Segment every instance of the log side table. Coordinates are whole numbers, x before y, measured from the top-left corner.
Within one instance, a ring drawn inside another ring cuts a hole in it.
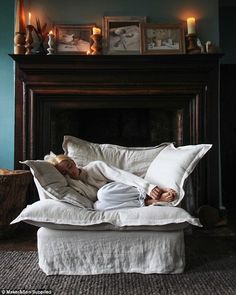
[[[10,222],[15,218],[16,218],[26,205],[26,195],[29,185],[32,180],[32,176],[30,171],[22,170],[12,170],[0,169],[0,238],[4,238],[11,234],[15,230],[16,226],[14,225],[10,225]]]

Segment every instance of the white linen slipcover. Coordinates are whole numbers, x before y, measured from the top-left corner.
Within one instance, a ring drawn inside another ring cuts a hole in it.
[[[183,229],[189,225],[201,226],[201,225],[198,219],[193,217],[182,208],[163,206],[146,206],[138,208],[126,208],[116,210],[98,211],[81,208],[62,202],[48,199],[43,201],[38,201],[26,207],[11,223],[12,224],[23,221],[30,224],[41,227],[45,227],[54,229],[85,230],[135,230],[144,230],[170,231]]]
[[[158,273],[167,274],[180,273],[184,272],[185,260],[184,237],[183,230],[168,232],[140,231],[116,232],[118,231],[79,231],[57,230],[41,227],[37,232],[38,241],[39,267],[48,275],[87,275],[119,273],[141,273],[145,274]]]

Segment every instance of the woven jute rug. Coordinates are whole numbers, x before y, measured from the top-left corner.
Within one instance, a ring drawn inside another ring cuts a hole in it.
[[[186,268],[183,274],[162,275],[158,274],[145,275],[141,274],[113,274],[86,276],[47,276],[42,272],[38,266],[38,259],[37,252],[31,251],[27,252],[19,251],[0,251],[0,294],[54,294],[65,295],[69,294],[82,295],[159,295],[165,294],[172,295],[206,295],[217,294],[221,295],[228,294],[236,295],[236,240],[216,240],[208,237],[207,242],[191,239],[186,240]]]

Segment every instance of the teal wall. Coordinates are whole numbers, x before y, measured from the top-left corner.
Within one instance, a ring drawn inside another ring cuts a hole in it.
[[[139,0],[80,0],[25,0],[25,4],[26,12],[31,11],[33,21],[37,16],[42,23],[46,22],[51,26],[58,23],[77,24],[96,22],[98,26],[102,25],[103,16],[115,15],[142,16],[146,16],[149,22],[168,23],[175,23],[181,20],[186,20],[187,16],[194,15],[197,19],[197,31],[198,35],[203,42],[210,40],[217,46],[219,42],[218,13],[218,0],[151,0],[147,1]],[[14,165],[14,67],[13,63],[7,54],[13,52],[14,4],[14,0],[0,0],[0,127],[0,168],[5,168],[12,169]]]
[[[0,168],[6,168],[10,169],[13,168],[14,156],[14,75],[13,62],[8,54],[13,52],[14,24],[14,0],[1,0],[0,3],[0,127]]]

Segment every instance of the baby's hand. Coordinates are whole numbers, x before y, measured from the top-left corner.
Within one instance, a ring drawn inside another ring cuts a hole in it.
[[[155,200],[159,200],[163,192],[161,189],[156,186],[156,187],[153,188],[150,194],[150,197]]]

